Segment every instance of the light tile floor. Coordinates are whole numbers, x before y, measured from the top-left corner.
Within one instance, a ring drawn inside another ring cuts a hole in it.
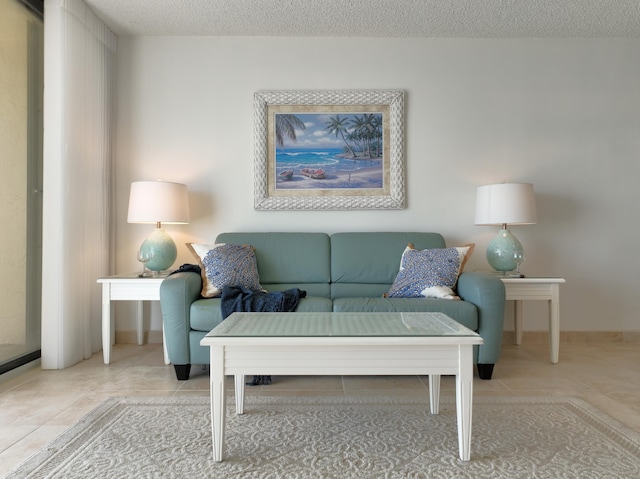
[[[34,368],[8,380],[0,378],[0,475],[4,474],[49,442],[109,396],[141,396],[208,395],[208,371],[194,366],[189,381],[177,382],[172,366],[163,365],[162,347],[157,344],[139,345],[115,345],[112,354],[112,364],[103,365],[101,353],[94,354],[91,358],[65,370],[45,371]],[[504,343],[502,356],[490,381],[474,380],[474,393],[478,396],[567,396],[580,397],[640,433],[640,343],[562,343],[559,364],[554,365],[549,362],[547,345],[536,342],[519,346]],[[247,396],[254,395],[427,395],[427,377],[335,377],[275,377],[272,385],[247,388]],[[452,377],[444,377],[441,388],[442,395],[454,396],[455,384]]]

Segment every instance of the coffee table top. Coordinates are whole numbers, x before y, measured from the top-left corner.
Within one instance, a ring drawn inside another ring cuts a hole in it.
[[[207,337],[402,337],[406,336],[431,337],[479,337],[476,333],[453,320],[443,313],[418,313],[414,312],[392,313],[332,313],[328,312],[318,313],[241,313],[235,312],[208,334]]]

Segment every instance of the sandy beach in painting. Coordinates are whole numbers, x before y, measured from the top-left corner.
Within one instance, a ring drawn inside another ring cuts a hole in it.
[[[357,169],[347,170],[325,171],[325,179],[313,179],[301,174],[299,170],[295,170],[292,179],[284,182],[280,177],[276,183],[276,189],[336,189],[365,188],[370,189],[383,187],[382,161],[370,161],[369,159],[368,163],[377,163],[377,165]]]

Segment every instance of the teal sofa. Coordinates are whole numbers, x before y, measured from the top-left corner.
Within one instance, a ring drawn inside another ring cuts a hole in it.
[[[215,243],[248,244],[254,246],[260,282],[267,291],[279,291],[295,288],[306,291],[306,297],[301,299],[296,311],[305,312],[442,312],[479,334],[485,343],[475,349],[475,360],[480,378],[489,380],[500,354],[503,331],[504,287],[499,278],[489,273],[463,272],[458,279],[457,292],[461,300],[422,298],[388,298],[383,296],[390,288],[398,272],[402,253],[410,242],[416,249],[445,248],[445,240],[440,234],[417,232],[361,232],[328,234],[320,233],[249,233],[236,232],[219,234]],[[161,282],[160,297],[167,353],[179,380],[188,380],[191,364],[209,364],[209,350],[199,344],[201,339],[222,321],[220,298],[201,298],[202,279],[196,272],[178,272]]]

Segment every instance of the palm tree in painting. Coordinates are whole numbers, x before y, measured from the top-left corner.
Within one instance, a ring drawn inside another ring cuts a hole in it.
[[[364,114],[360,117],[356,116],[350,121],[362,146],[363,156],[370,159],[380,156],[380,151],[378,139],[380,132],[381,119],[379,114]],[[375,148],[376,152],[375,154],[371,151]]]
[[[297,139],[295,129],[302,130],[306,128],[303,122],[297,117],[291,114],[275,114],[275,126],[276,142],[278,146],[284,146],[284,138],[286,137],[295,142]]]
[[[340,135],[345,144],[348,151],[354,159],[357,156],[355,152],[349,144],[346,137],[345,138],[345,133],[349,134],[348,123],[348,118],[342,118],[338,115],[334,116],[336,117],[331,117],[329,121],[324,123],[328,126],[325,129],[329,130],[329,133],[335,134],[336,138]]]
[[[371,133],[374,128],[372,124],[370,118],[374,115],[362,115],[361,117],[355,116],[351,121],[351,123],[357,133],[357,135],[362,142],[362,146],[363,156],[369,158],[371,157],[370,144]]]
[[[380,155],[379,141],[378,140],[381,136],[381,132],[380,128],[381,124],[381,115],[377,114],[368,114],[363,116],[365,116],[366,132],[368,144],[369,157],[372,158],[379,157]],[[375,154],[371,151],[374,149],[377,150]]]
[[[372,125],[374,126],[375,131],[376,153],[376,157],[382,157],[382,136],[383,138],[382,129],[382,115],[378,114],[377,115],[373,115],[374,117],[372,121]]]

